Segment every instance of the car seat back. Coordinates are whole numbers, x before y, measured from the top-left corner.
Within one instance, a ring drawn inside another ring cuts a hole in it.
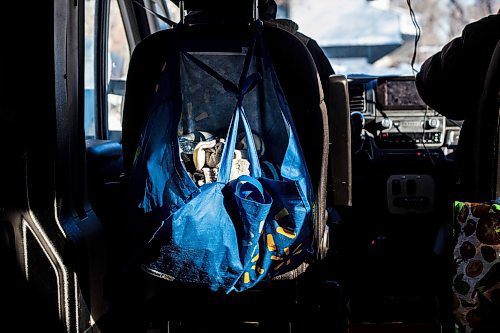
[[[326,174],[328,159],[328,123],[317,72],[312,57],[300,40],[285,30],[264,25],[262,33],[292,113],[312,181],[316,199],[313,209],[315,218],[315,251],[320,258],[325,255],[328,247],[326,232]],[[132,163],[151,98],[155,92],[158,79],[165,64],[166,56],[174,51],[177,35],[173,30],[159,32],[147,38],[138,45],[133,53],[129,69],[123,119],[123,151],[126,174],[130,175]],[[203,56],[203,52],[224,54],[226,59],[213,61],[222,61],[222,69],[230,63],[231,54],[239,54],[252,35],[246,24],[237,24],[228,29],[227,25],[220,24],[184,26],[182,30],[182,43],[192,52]],[[193,103],[185,102],[184,109],[184,118],[180,125],[191,126],[190,121],[198,122],[197,129],[206,132],[217,132],[222,129],[219,124],[226,123],[224,117],[229,114],[223,100],[215,101],[211,97],[215,87],[202,88],[206,81],[198,70],[191,70],[192,76],[185,74],[183,84],[187,85],[192,93],[190,97],[186,95],[186,101],[190,98],[211,102],[205,103],[206,109],[192,109]],[[265,113],[255,112],[252,117],[253,127],[259,132],[265,128],[272,129],[273,124],[265,118]],[[272,102],[264,98],[259,100],[259,95],[265,96],[265,90],[260,89],[253,94],[254,104],[263,110]],[[304,266],[281,278],[293,278],[305,270]],[[275,148],[271,141],[266,143],[271,150]]]
[[[499,197],[499,188],[500,184],[499,180],[498,163],[499,135],[500,90],[500,41],[499,41],[492,56],[485,81],[485,86],[481,97],[477,121],[475,125],[476,140],[479,144],[476,154],[475,178],[477,178],[477,187],[475,191],[480,199],[493,199]]]
[[[461,157],[466,160],[461,160],[463,182],[465,186],[466,195],[465,199],[477,202],[487,201],[495,198],[499,195],[498,188],[500,184],[498,180],[498,176],[499,119],[500,97],[499,98],[500,86],[500,42],[499,40],[492,55],[485,80],[484,87],[479,103],[478,109],[471,119],[464,122],[465,130],[469,132],[465,138],[460,143],[462,151],[461,152]]]

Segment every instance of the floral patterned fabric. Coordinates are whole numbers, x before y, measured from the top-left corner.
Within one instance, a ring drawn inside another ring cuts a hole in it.
[[[454,311],[458,332],[500,332],[500,327],[497,326],[500,318],[500,205],[494,204],[483,204],[464,202],[455,202],[454,231],[456,243],[453,256],[456,270],[453,277],[453,285]]]

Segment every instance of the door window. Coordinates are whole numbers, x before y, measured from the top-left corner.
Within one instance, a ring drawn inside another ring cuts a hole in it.
[[[122,129],[122,113],[125,90],[125,84],[130,56],[130,51],[120,10],[117,0],[111,0],[110,4],[109,19],[109,26],[107,66],[109,78],[107,88],[108,122],[108,129],[111,137],[118,134]]]

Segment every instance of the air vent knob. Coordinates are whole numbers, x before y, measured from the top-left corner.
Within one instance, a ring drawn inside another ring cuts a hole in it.
[[[431,129],[435,129],[439,127],[440,123],[439,119],[435,118],[432,118],[426,121],[426,128]]]
[[[392,127],[393,123],[391,119],[389,118],[383,118],[380,123],[381,127],[384,129],[390,129]]]

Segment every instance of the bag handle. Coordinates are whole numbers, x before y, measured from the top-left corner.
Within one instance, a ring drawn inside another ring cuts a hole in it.
[[[264,189],[261,183],[255,178],[245,175],[239,176],[239,178],[235,188],[235,194],[240,198],[264,204],[268,203]]]
[[[248,152],[248,157],[250,164],[250,176],[257,178],[261,176],[261,170],[258,156],[253,138],[253,134],[243,107],[239,102],[233,113],[221,159],[217,182],[228,183],[230,179],[236,141],[240,116],[242,121],[247,142]]]

